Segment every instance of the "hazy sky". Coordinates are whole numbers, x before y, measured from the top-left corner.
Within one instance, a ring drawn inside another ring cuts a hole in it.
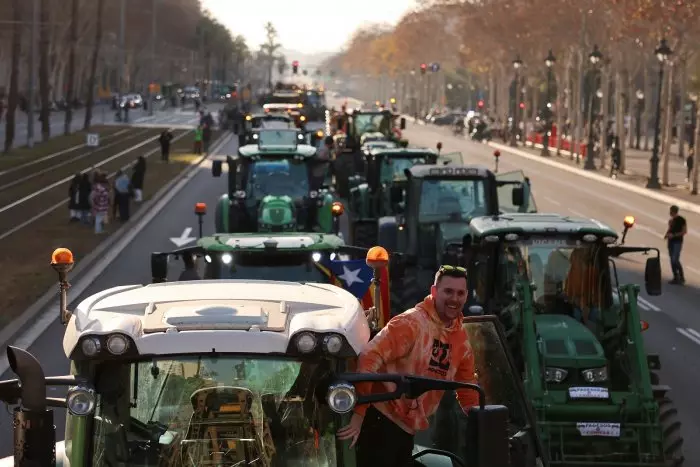
[[[364,23],[383,22],[395,24],[405,11],[414,6],[414,0],[202,0],[203,6],[211,11],[216,18],[235,33],[243,35],[252,49],[256,51],[264,39],[264,24],[270,20],[278,30],[279,41],[285,49],[291,49],[306,53],[335,52],[346,42],[357,27]]]

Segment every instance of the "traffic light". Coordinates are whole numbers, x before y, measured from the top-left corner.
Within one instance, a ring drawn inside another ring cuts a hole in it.
[[[292,68],[293,74],[298,74],[298,70],[299,62],[295,60],[295,61],[292,62]]]
[[[519,109],[523,109],[525,108],[525,104],[524,102],[520,102],[519,107],[521,108]]]
[[[423,62],[420,66],[421,74],[425,74],[427,70],[427,65],[424,63]]]
[[[478,108],[483,108],[485,104],[483,100],[479,100],[478,103]]]

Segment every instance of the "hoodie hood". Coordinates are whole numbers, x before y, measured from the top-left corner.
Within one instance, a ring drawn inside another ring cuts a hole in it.
[[[415,308],[428,316],[431,321],[445,328],[449,332],[454,332],[460,330],[462,327],[462,321],[461,317],[457,317],[450,325],[446,325],[438,315],[432,295],[428,295],[423,301],[417,304]]]

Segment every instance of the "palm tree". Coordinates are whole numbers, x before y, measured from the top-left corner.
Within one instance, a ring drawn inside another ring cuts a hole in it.
[[[94,102],[94,91],[96,78],[98,59],[102,41],[102,31],[104,4],[104,0],[98,0],[97,5],[97,9],[95,40],[92,53],[91,62],[90,75],[88,80],[85,117],[84,124],[84,129],[86,130],[90,129],[92,113]]]
[[[8,106],[6,110],[6,130],[4,146],[4,152],[7,153],[12,147],[14,141],[15,131],[15,113],[18,101],[19,73],[19,65],[21,52],[22,2],[19,0],[12,0],[13,19],[12,36],[12,45],[11,66],[10,83],[8,97]]]
[[[77,28],[79,17],[78,18],[79,7],[78,9],[79,0],[72,0],[71,5],[71,18],[69,30],[69,56],[67,74],[67,85],[66,100],[67,106],[65,115],[64,134],[66,135],[70,134],[73,111],[75,78],[75,55],[77,43]]]

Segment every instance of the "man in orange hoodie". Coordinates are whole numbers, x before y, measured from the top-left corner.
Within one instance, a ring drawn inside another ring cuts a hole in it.
[[[412,309],[396,316],[372,339],[361,353],[358,360],[357,372],[406,374],[471,383],[475,383],[474,357],[466,332],[462,329],[463,308],[467,299],[467,277],[464,269],[451,266],[442,266],[436,274],[430,295]],[[415,432],[429,428],[428,418],[437,410],[444,391],[430,391],[413,400],[405,398],[356,407],[349,424],[338,431],[338,439],[351,441],[351,448],[357,443],[357,466],[401,467],[410,464]],[[456,391],[458,402],[465,412],[478,404],[478,395],[475,391],[465,389]],[[367,383],[358,387],[358,392],[363,394],[394,391],[393,384],[385,383]]]

